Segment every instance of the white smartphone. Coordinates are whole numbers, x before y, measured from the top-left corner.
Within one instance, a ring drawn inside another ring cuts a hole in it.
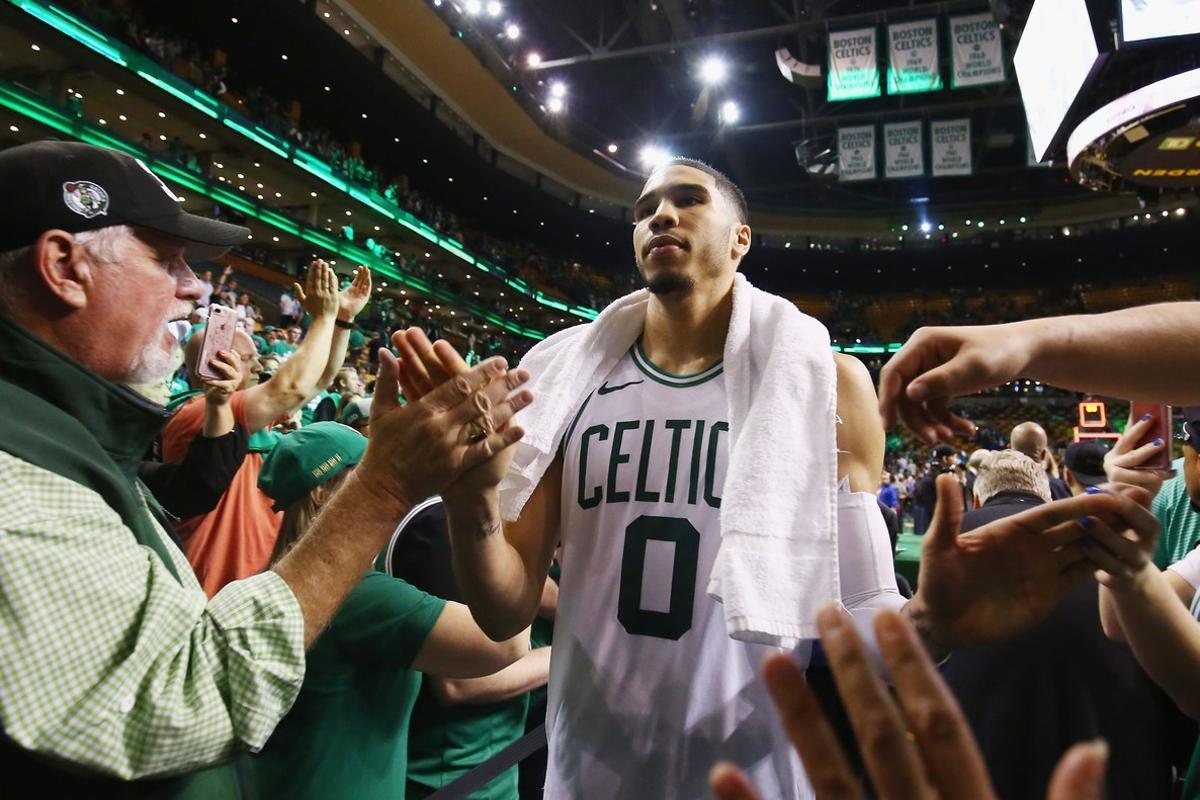
[[[224,376],[213,371],[209,365],[219,352],[231,350],[237,325],[237,313],[232,309],[219,305],[212,305],[209,310],[200,357],[197,367],[197,375],[204,380],[221,380]]]

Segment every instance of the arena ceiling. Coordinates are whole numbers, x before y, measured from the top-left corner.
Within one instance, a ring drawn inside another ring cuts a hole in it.
[[[627,233],[628,205],[645,173],[639,155],[648,145],[709,161],[728,172],[747,191],[757,229],[783,244],[783,235],[864,239],[900,234],[902,226],[931,218],[959,226],[963,242],[981,233],[962,221],[1025,217],[1044,228],[1114,218],[1137,210],[1136,199],[1091,193],[1072,184],[1064,168],[1029,167],[1023,109],[1011,68],[1004,84],[828,103],[823,80],[809,87],[784,81],[774,58],[779,47],[805,62],[824,63],[827,31],[937,16],[944,32],[946,16],[990,9],[982,0],[909,3],[881,0],[507,0],[493,17],[479,0],[480,14],[468,14],[468,0],[272,0],[250,5],[236,0],[216,0],[164,10],[208,43],[220,43],[243,66],[250,66],[273,95],[300,99],[307,115],[318,118],[346,140],[360,140],[369,156],[409,175],[423,192],[511,235],[614,248]],[[838,126],[967,116],[973,121],[973,176],[840,183],[802,166],[831,156]],[[490,146],[576,194],[555,201],[537,179],[512,180],[469,166],[468,158],[488,160]],[[445,133],[437,108],[450,107],[477,132],[475,147]],[[393,61],[427,87],[424,110],[395,86]],[[704,86],[697,74],[705,59],[721,57],[729,71],[720,86]],[[470,175],[478,194],[447,184],[446,165]],[[721,123],[719,109],[730,100],[739,106],[737,123]],[[555,83],[567,88],[561,113],[548,109]],[[394,144],[397,131],[409,132],[421,148]],[[510,22],[521,29],[515,41],[505,34]],[[491,208],[500,195],[514,208]],[[367,123],[346,108],[372,113]],[[1013,40],[1005,40],[1005,59],[1011,61]],[[370,75],[364,57],[380,67]]]
[[[855,214],[887,213],[925,198],[964,209],[1023,199],[1038,203],[1079,200],[1080,190],[1063,182],[1063,172],[1028,167],[1024,115],[1013,71],[1002,85],[827,103],[824,80],[804,87],[785,81],[776,63],[775,50],[785,47],[797,60],[824,65],[828,31],[937,17],[944,33],[947,15],[988,10],[979,0],[914,3],[877,0],[610,0],[566,3],[549,0],[511,0],[497,16],[469,13],[466,2],[445,0],[429,4],[451,31],[463,31],[465,41],[499,84],[519,86],[527,113],[551,134],[620,175],[635,177],[642,173],[641,153],[649,146],[714,162],[743,186],[753,207],[824,214],[834,210]],[[836,153],[836,130],[841,126],[967,116],[973,122],[975,175],[965,177],[874,182],[851,186],[812,173],[805,165],[827,163]],[[716,58],[727,66],[725,80],[708,86],[700,78],[705,61]],[[548,109],[556,83],[566,88],[561,112]],[[722,121],[721,110],[730,101],[737,106],[737,122]],[[510,20],[521,28],[515,42],[504,34]],[[378,8],[385,4],[351,0],[356,9]],[[1005,42],[1007,59],[1011,59],[1012,40]],[[541,63],[528,62],[534,52]]]

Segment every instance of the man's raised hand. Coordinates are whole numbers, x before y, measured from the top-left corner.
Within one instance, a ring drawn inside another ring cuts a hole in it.
[[[974,424],[950,412],[949,403],[954,397],[987,389],[1016,378],[1027,365],[1031,345],[1019,324],[964,327],[936,327],[919,329],[884,367],[880,377],[880,411],[886,429],[902,419],[912,431],[929,443],[953,440],[955,432],[970,436],[974,433]]]
[[[310,263],[303,289],[298,282],[293,284],[295,294],[306,312],[314,318],[334,316],[339,311],[339,292],[336,274],[326,262],[319,258]]]
[[[354,274],[351,283],[343,290],[338,293],[338,318],[345,322],[351,322],[361,311],[370,299],[372,284],[370,269],[364,266],[358,266]]]

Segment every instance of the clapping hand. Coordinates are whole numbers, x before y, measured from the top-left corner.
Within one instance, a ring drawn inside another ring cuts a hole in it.
[[[371,297],[372,280],[369,268],[359,265],[354,274],[351,283],[338,294],[338,318],[345,322],[351,322],[363,309]]]
[[[326,262],[319,258],[310,263],[303,289],[298,282],[293,284],[295,295],[301,303],[305,311],[315,318],[330,317],[338,312],[340,304],[340,294],[338,287],[336,274]]]

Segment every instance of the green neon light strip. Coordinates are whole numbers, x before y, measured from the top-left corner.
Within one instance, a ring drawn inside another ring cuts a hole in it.
[[[175,163],[160,160],[147,151],[77,117],[62,112],[40,97],[31,94],[12,83],[0,81],[0,106],[60,133],[87,143],[118,150],[139,158],[164,179],[221,203],[261,222],[355,263],[364,264],[380,275],[467,311],[511,333],[537,340],[546,338],[543,332],[516,324],[475,303],[461,298],[397,267],[393,263],[349,242],[343,241],[261,205],[242,194],[214,182]]]
[[[129,69],[148,82],[214,119],[218,119],[232,130],[279,156],[290,161],[329,185],[415,233],[471,266],[489,274],[504,274],[496,265],[488,265],[402,208],[373,191],[351,185],[334,174],[328,164],[256,125],[202,91],[163,69],[156,63],[118,41],[109,38],[66,11],[34,0],[8,0],[32,16],[121,66]],[[599,311],[584,306],[568,305],[565,311],[586,320],[594,319]],[[547,303],[539,294],[523,283],[509,285],[541,304],[560,310],[565,310]]]

